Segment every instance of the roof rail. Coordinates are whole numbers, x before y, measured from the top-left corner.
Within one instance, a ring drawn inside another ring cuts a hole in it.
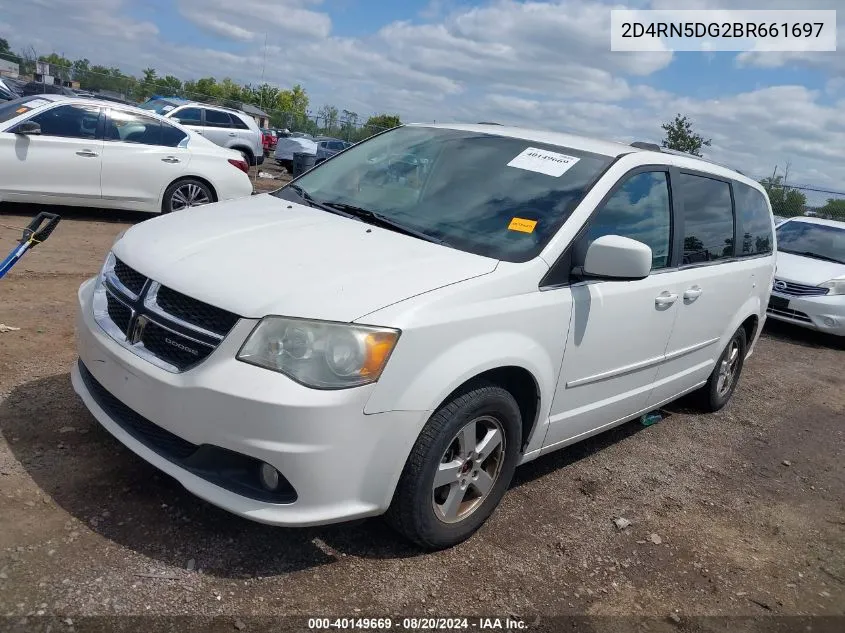
[[[629,144],[633,147],[644,150],[655,151],[668,154],[695,158],[702,161],[729,169],[738,173],[744,176],[745,174],[740,170],[725,164],[702,157],[693,155],[689,153],[660,146],[654,143],[636,141]]]

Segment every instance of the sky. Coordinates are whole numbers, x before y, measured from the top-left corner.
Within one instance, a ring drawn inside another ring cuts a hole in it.
[[[660,142],[664,134],[659,125],[681,112],[693,121],[695,129],[713,142],[704,155],[759,178],[790,164],[790,180],[845,192],[845,2],[841,0],[743,0],[744,9],[838,9],[838,51],[830,53],[715,53],[681,52],[634,53],[610,52],[610,8],[694,9],[733,8],[736,0],[556,0],[548,2],[489,0],[0,0],[0,33],[16,51],[32,45],[39,54],[59,53],[72,59],[83,58],[135,74],[148,66],[186,80],[211,75],[244,83],[266,81],[284,88],[299,82],[309,93],[313,111],[327,103],[367,116],[379,112],[398,113],[404,121],[471,122],[486,121],[578,133],[612,140]],[[822,203],[826,195],[810,195],[809,203]]]

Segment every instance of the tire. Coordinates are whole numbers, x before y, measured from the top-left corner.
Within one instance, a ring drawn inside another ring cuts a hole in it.
[[[723,352],[720,356],[707,382],[696,394],[699,406],[706,412],[716,412],[723,408],[731,398],[738,382],[743,368],[747,347],[746,333],[744,328],[740,327],[734,334]],[[727,384],[723,383],[721,379],[725,370],[729,373],[725,378]],[[735,351],[737,356],[731,361]]]
[[[243,149],[236,149],[241,155],[243,159],[247,164],[247,165],[251,167],[255,165],[256,161],[251,152]]]
[[[391,526],[408,539],[424,549],[433,550],[451,547],[467,539],[475,533],[492,513],[509,487],[519,457],[522,434],[521,414],[514,398],[508,391],[493,385],[479,385],[455,397],[438,409],[427,422],[409,455],[385,518]],[[446,484],[435,488],[435,477],[437,473]],[[502,442],[495,441],[497,431]]]
[[[169,213],[173,211],[178,211],[190,207],[213,203],[215,199],[214,193],[210,186],[199,180],[191,178],[184,178],[176,181],[169,186],[165,192],[162,202],[162,213]],[[177,192],[181,192],[181,198],[187,201],[187,205],[180,204],[180,196],[177,196]],[[193,200],[196,202],[191,203],[191,195],[192,191],[196,196]]]

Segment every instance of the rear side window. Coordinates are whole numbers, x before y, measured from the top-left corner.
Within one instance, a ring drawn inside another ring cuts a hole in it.
[[[232,127],[237,129],[248,130],[249,128],[247,124],[241,119],[241,117],[235,114],[231,114]]]
[[[681,173],[680,178],[680,196],[683,201],[684,221],[683,264],[692,264],[719,260],[732,257],[734,252],[734,219],[730,188],[727,182],[705,177]]]
[[[742,234],[740,241],[740,256],[750,256],[768,254],[773,251],[772,218],[767,203],[762,193],[751,187],[741,183],[734,183],[734,196],[739,228]]]
[[[228,113],[216,110],[206,109],[205,112],[205,125],[209,127],[228,128],[232,127],[232,122]]]
[[[652,250],[652,269],[664,268],[668,265],[671,230],[671,216],[667,174],[663,172],[644,172],[632,176],[626,180],[606,202],[592,219],[588,228],[585,247],[599,237],[607,235],[619,235],[639,241],[649,246]]]
[[[162,140],[161,145],[169,147],[177,147],[182,140],[186,138],[186,133],[179,129],[166,123],[162,123]]]

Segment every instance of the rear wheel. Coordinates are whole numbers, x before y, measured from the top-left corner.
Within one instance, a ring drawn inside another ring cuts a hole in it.
[[[393,527],[410,540],[427,549],[439,549],[453,546],[469,538],[493,512],[508,488],[518,461],[522,422],[518,406],[511,393],[499,387],[490,385],[478,387],[454,398],[438,410],[429,420],[419,437],[407,461],[386,517]]]
[[[747,345],[745,328],[740,327],[731,338],[727,346],[718,360],[706,384],[697,394],[699,403],[704,410],[710,412],[715,412],[723,408],[731,398],[738,382],[744,363]]]
[[[214,202],[214,196],[210,187],[203,182],[196,179],[182,179],[171,184],[165,192],[162,204],[162,213],[168,213],[172,211],[177,211],[192,207],[205,205]]]

